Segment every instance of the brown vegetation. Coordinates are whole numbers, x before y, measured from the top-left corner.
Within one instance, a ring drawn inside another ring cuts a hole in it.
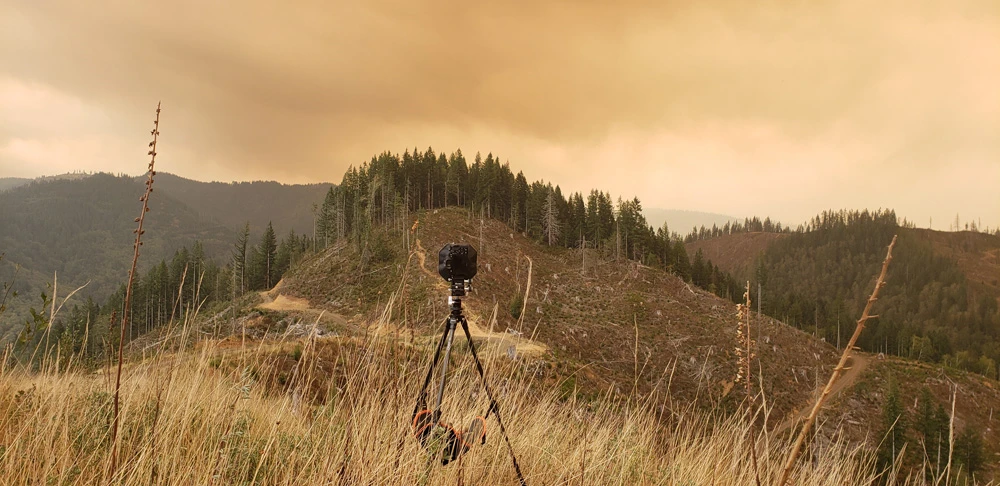
[[[702,251],[705,259],[709,260],[723,271],[739,277],[749,276],[752,270],[752,265],[757,256],[764,252],[771,243],[783,238],[788,237],[788,233],[760,232],[754,232],[744,233],[740,232],[715,238],[696,240],[685,244],[688,254],[693,257],[698,251]]]
[[[252,343],[222,350],[211,340],[190,351],[163,353],[128,368],[123,381],[120,465],[115,484],[415,484],[513,484],[513,472],[495,430],[488,430],[489,443],[464,457],[462,463],[444,468],[428,464],[428,458],[409,434],[409,411],[430,349],[387,338],[310,338],[282,343]],[[561,398],[558,389],[543,385],[529,364],[494,355],[486,364],[490,380],[498,384],[499,399],[510,424],[512,445],[518,452],[529,484],[641,484],[645,483],[747,485],[755,473],[742,452],[749,439],[747,423],[737,418],[699,414],[683,407],[666,413],[651,406],[653,395],[666,393],[666,383],[648,395],[585,401]],[[102,482],[102,466],[110,454],[111,397],[107,382],[99,376],[70,371],[34,375],[4,367],[0,372],[0,465],[8,483],[94,484]],[[875,484],[865,456],[841,443],[820,453],[815,464],[795,472],[796,485]],[[444,409],[448,420],[463,424],[486,405],[469,359],[459,358]],[[786,445],[782,441],[761,439],[755,444],[761,452],[760,475],[767,484],[777,476]]]

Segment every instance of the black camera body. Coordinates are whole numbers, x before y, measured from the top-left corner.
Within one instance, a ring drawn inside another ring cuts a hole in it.
[[[471,280],[477,273],[477,252],[471,245],[450,243],[443,247],[439,254],[439,273],[446,281],[454,283],[463,283]]]

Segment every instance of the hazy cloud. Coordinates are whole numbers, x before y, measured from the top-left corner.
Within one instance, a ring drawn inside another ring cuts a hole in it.
[[[344,169],[384,150],[401,151],[409,147],[495,151],[531,178],[551,179],[574,191],[596,186],[641,198],[650,206],[702,209],[734,214],[765,213],[796,222],[826,207],[891,206],[912,217],[946,219],[958,212],[1000,224],[1000,5],[993,1],[689,2],[498,2],[186,1],[159,3],[120,1],[90,2],[0,0],[0,173],[53,173],[73,168],[136,171],[145,152],[145,137],[156,100],[164,100],[163,169],[202,179],[338,180]]]

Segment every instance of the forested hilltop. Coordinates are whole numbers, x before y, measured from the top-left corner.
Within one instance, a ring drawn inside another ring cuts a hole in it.
[[[1000,359],[1000,286],[1000,235],[969,231],[946,233],[917,229],[891,211],[826,211],[794,231],[761,224],[731,228],[700,229],[686,236],[690,249],[700,252],[711,245],[735,249],[758,232],[782,232],[784,237],[768,239],[765,248],[744,248],[759,251],[725,258],[738,277],[762,285],[762,312],[813,333],[833,344],[846,342],[871,286],[888,241],[897,233],[899,237],[889,278],[878,303],[880,318],[872,322],[858,341],[862,349],[944,364],[997,378]]]
[[[666,225],[655,229],[647,223],[639,198],[623,199],[597,189],[565,195],[558,185],[543,181],[529,182],[522,172],[514,174],[507,163],[490,153],[483,157],[478,152],[470,163],[460,149],[448,155],[430,149],[396,154],[385,152],[346,173],[341,185],[329,191],[321,209],[318,231],[325,243],[351,237],[359,246],[376,227],[405,228],[410,222],[405,216],[414,210],[461,206],[482,217],[497,219],[538,242],[569,248],[595,248],[607,255],[665,269],[699,286],[731,299],[743,295],[739,281],[763,284],[762,312],[813,333],[833,344],[846,341],[871,288],[886,247],[894,234],[900,237],[890,280],[880,300],[880,316],[861,337],[862,349],[938,362],[996,377],[1000,354],[1000,317],[997,295],[970,291],[967,279],[955,260],[935,252],[930,243],[912,232],[913,223],[899,218],[893,210],[826,211],[793,229],[769,218],[749,218],[710,229],[700,227],[683,239]],[[734,276],[718,268],[699,250],[689,257],[684,243],[728,234],[766,232],[789,235],[771,242],[751,275]]]
[[[577,249],[596,249],[608,257],[638,261],[649,266],[668,270],[721,296],[730,297],[742,295],[739,284],[702,257],[689,258],[681,237],[664,222],[658,229],[648,224],[641,201],[635,196],[627,200],[596,188],[587,193],[564,194],[560,186],[544,181],[529,182],[523,172],[513,173],[508,163],[490,153],[484,157],[478,152],[470,162],[460,149],[448,155],[430,149],[406,151],[401,155],[384,152],[358,167],[348,169],[340,186],[329,189],[321,208],[317,232],[324,245],[349,237],[359,244],[376,228],[404,229],[410,222],[406,217],[411,211],[456,206],[468,209],[480,218],[491,218],[505,223],[513,229],[546,245]]]

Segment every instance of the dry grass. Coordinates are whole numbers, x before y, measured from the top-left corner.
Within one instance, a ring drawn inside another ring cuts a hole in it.
[[[410,415],[428,350],[384,337],[355,340],[313,337],[302,341],[225,347],[212,340],[192,350],[162,354],[127,368],[122,385],[122,424],[118,476],[107,482],[103,476],[111,452],[112,392],[103,376],[69,370],[33,374],[21,369],[0,368],[0,483],[5,484],[348,484],[514,484],[516,479],[494,422],[488,425],[489,444],[471,451],[461,463],[444,468],[428,464],[427,456],[410,435]],[[696,484],[743,485],[754,483],[754,471],[745,454],[751,431],[744,419],[701,416],[687,410],[654,412],[641,398],[587,402],[558,399],[557,389],[543,390],[534,372],[523,363],[496,356],[486,365],[529,484]],[[813,485],[874,484],[868,455],[835,443],[818,452],[815,462],[794,470],[794,484]],[[446,419],[462,425],[484,410],[486,403],[469,360],[460,350],[444,408]],[[757,439],[762,480],[770,485],[778,476],[788,444],[765,437]],[[280,359],[296,362],[285,380],[276,381]],[[317,397],[310,394],[319,380],[328,385]],[[283,351],[293,347],[294,359]]]

